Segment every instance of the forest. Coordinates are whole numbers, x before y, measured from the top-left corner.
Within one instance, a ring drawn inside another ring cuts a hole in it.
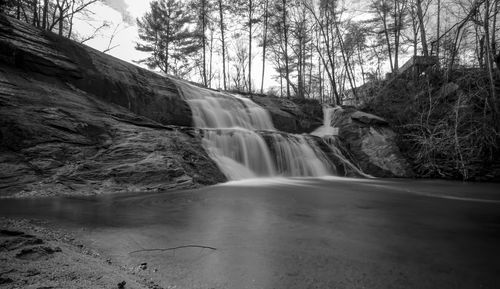
[[[388,119],[400,136],[400,144],[419,176],[478,180],[487,179],[493,170],[500,170],[498,149],[500,125],[498,33],[499,0],[381,0],[359,1],[304,0],[189,0],[155,0],[150,3],[149,12],[136,20],[141,41],[136,46],[137,50],[149,53],[149,56],[136,62],[159,72],[196,82],[209,88],[280,97],[311,99],[331,105],[353,105]],[[73,17],[91,12],[88,7],[99,0],[1,0],[0,7],[4,13],[49,31],[83,42],[91,36],[78,35],[73,29]]]

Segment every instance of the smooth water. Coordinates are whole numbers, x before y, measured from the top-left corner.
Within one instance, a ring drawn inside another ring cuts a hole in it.
[[[500,283],[500,207],[499,184],[454,182],[428,180],[372,179],[324,177],[312,179],[300,178],[269,178],[247,179],[194,190],[159,193],[114,194],[106,196],[27,199],[4,199],[0,201],[0,217],[46,220],[69,231],[76,241],[111,259],[115,265],[125,268],[137,268],[138,264],[148,262],[148,269],[141,273],[159,283],[160,288],[264,288],[287,289],[318,288],[401,288],[440,289],[497,288]],[[175,248],[186,245],[183,249],[134,252],[143,249]],[[215,250],[197,248],[188,245],[212,246]],[[0,256],[12,252],[0,251]]]
[[[274,176],[319,176],[332,175],[335,171],[335,167],[324,154],[315,144],[308,141],[306,136],[286,134],[276,130],[272,122],[269,112],[249,99],[238,95],[215,91],[178,81],[177,85],[181,93],[190,106],[192,111],[194,123],[197,128],[203,129],[203,144],[210,157],[215,161],[221,170],[230,180]]]

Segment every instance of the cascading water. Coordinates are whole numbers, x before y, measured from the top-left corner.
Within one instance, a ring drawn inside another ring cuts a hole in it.
[[[304,135],[293,135],[271,134],[273,150],[276,156],[277,164],[277,171],[285,175],[289,174],[293,176],[322,176],[331,174],[331,164],[326,161],[328,158],[324,155],[322,151],[315,146],[309,143]],[[300,151],[300,155],[296,153]]]
[[[323,125],[311,133],[313,135],[321,137],[336,135],[338,135],[338,128],[332,126],[331,124],[333,116],[337,109],[336,107],[332,107],[328,106],[324,105],[326,106],[323,106],[323,114],[324,116],[323,121]]]
[[[364,173],[358,166],[351,162],[344,152],[340,148],[339,139],[337,138],[339,131],[337,127],[332,126],[332,121],[335,113],[342,109],[339,107],[333,107],[325,105],[323,108],[323,114],[324,116],[323,125],[315,130],[310,134],[316,136],[321,137],[328,146],[332,153],[351,171],[358,175],[371,178],[372,176]]]
[[[333,174],[334,166],[322,152],[307,140],[305,136],[280,133],[275,129],[268,112],[249,99],[240,96],[214,91],[189,84],[179,81],[175,81],[184,98],[191,107],[195,126],[203,130],[203,144],[210,156],[230,180],[269,176],[321,176]]]
[[[256,177],[261,176],[275,176],[276,172],[269,149],[264,139],[257,133],[251,130],[239,128],[229,128],[227,129],[205,130],[203,144],[208,153],[216,162],[224,174],[230,179],[239,179]]]

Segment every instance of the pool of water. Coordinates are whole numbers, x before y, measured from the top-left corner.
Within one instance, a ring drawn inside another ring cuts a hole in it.
[[[245,180],[194,190],[152,194],[131,194],[81,198],[11,199],[0,200],[0,216],[46,219],[75,233],[84,241],[127,267],[148,261],[148,267],[157,269],[155,276],[163,287],[188,288],[495,288],[500,281],[500,184],[470,184],[457,182],[334,178],[285,178]]]

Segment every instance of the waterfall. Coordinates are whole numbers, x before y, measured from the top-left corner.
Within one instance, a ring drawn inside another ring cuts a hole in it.
[[[272,176],[276,175],[276,170],[273,163],[270,151],[265,141],[257,132],[247,129],[240,128],[230,129],[204,130],[204,134],[203,145],[209,154],[216,162],[223,173],[230,179],[239,179],[266,176]]]
[[[338,128],[332,126],[331,124],[333,116],[335,113],[337,109],[336,107],[332,107],[328,106],[324,105],[326,106],[323,106],[323,114],[324,116],[323,121],[323,125],[315,130],[310,134],[320,137],[330,136],[334,135],[338,135]]]
[[[203,146],[225,175],[231,180],[270,176],[321,176],[330,175],[335,171],[335,167],[318,147],[309,141],[306,136],[281,133],[275,129],[268,111],[256,104],[250,99],[237,95],[210,90],[179,81],[175,81],[181,93],[191,108],[195,126],[203,130]]]
[[[324,104],[323,109],[323,113],[324,117],[323,121],[323,125],[315,130],[311,134],[322,138],[324,142],[328,145],[330,151],[338,160],[343,165],[346,170],[363,177],[372,178],[372,176],[366,174],[360,169],[358,165],[354,164],[347,155],[350,155],[345,149],[343,150],[341,149],[341,145],[338,138],[339,131],[337,127],[332,126],[332,122],[334,115],[338,112],[343,110],[339,107],[332,107]]]
[[[301,135],[291,135],[273,134],[270,136],[272,139],[272,148],[276,156],[277,164],[277,170],[281,175],[302,176],[324,176],[332,173],[328,159],[321,150],[314,145],[308,142],[305,136]]]

